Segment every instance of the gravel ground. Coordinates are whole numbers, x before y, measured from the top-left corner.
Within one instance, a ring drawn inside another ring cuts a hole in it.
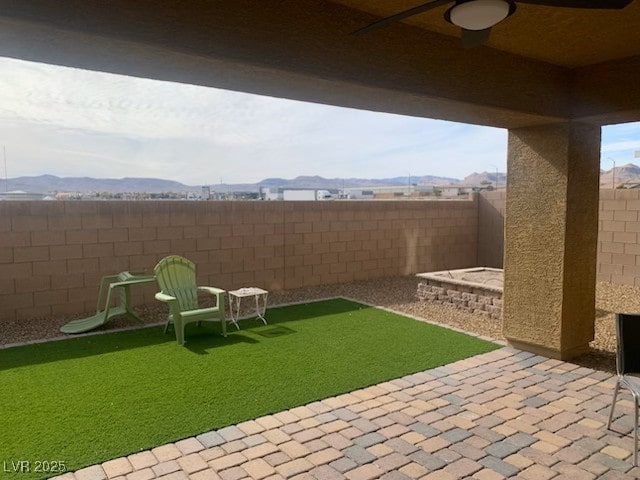
[[[434,305],[419,301],[415,294],[419,279],[412,276],[386,278],[345,284],[303,288],[288,291],[272,292],[269,297],[269,306],[289,303],[307,301],[337,296],[347,297],[367,303],[388,308],[442,324],[452,326],[475,334],[503,340],[501,321],[459,311],[448,305]],[[590,344],[591,352],[573,361],[582,365],[611,372],[615,372],[615,331],[613,320],[615,311],[640,312],[640,288],[606,283],[598,283],[596,291],[596,307],[595,340]],[[30,321],[9,322],[1,324],[2,332],[0,346],[21,342],[42,340],[60,336],[59,327],[77,316],[60,318],[37,318]],[[145,324],[161,322],[166,318],[166,307],[159,305],[137,308],[138,312]],[[105,331],[132,326],[132,322],[126,319],[115,319],[99,330]]]

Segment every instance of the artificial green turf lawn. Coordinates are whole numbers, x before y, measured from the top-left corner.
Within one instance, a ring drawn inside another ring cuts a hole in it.
[[[240,332],[231,326],[227,339],[219,335],[219,324],[187,327],[185,348],[178,346],[173,335],[163,335],[161,327],[155,327],[0,350],[0,474],[18,460],[37,461],[64,461],[71,470],[338,394],[496,349],[497,345],[462,334],[377,309],[339,299],[273,309],[266,312],[269,325],[265,326],[255,320],[244,320]],[[47,475],[19,474],[21,480]]]

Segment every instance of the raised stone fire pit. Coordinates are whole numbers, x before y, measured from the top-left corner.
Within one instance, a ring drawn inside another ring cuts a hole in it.
[[[417,295],[421,300],[439,304],[449,303],[464,311],[489,316],[493,318],[501,318],[502,312],[503,270],[485,267],[422,273],[416,275],[423,280],[418,284]]]

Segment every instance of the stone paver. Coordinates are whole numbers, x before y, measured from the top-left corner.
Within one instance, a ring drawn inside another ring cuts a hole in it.
[[[126,476],[126,480],[150,480],[155,478],[155,474],[151,468],[145,468],[131,473]]]
[[[315,465],[320,465],[327,464],[336,460],[337,460],[343,456],[339,450],[332,448],[326,448],[328,449],[321,450],[308,456],[307,459]]]
[[[300,443],[294,440],[279,445],[279,449],[291,458],[294,459],[298,458],[303,457],[311,453],[307,447]]]
[[[359,467],[345,474],[346,478],[350,480],[370,480],[378,478],[384,474],[384,471],[380,469],[377,465],[370,464]]]
[[[157,458],[149,451],[143,451],[129,456],[128,459],[132,466],[134,470],[141,470],[154,465],[158,463]]]
[[[162,462],[152,467],[152,471],[159,477],[170,474],[181,469],[179,465],[175,460],[170,460],[165,462]]]
[[[251,459],[255,459],[264,457],[267,455],[278,451],[278,447],[274,444],[265,442],[259,445],[247,449],[241,452],[246,458]]]
[[[236,426],[229,426],[218,430],[218,434],[219,434],[227,441],[239,440],[247,435],[241,429]]]
[[[246,449],[247,445],[241,440],[236,440],[228,442],[222,444],[221,447],[227,454],[230,454],[238,452]]]
[[[213,431],[198,436],[196,437],[203,446],[208,447],[212,447],[220,445],[225,443],[225,439],[217,432]]]
[[[227,427],[65,474],[60,480],[150,480],[154,478],[201,480],[327,480],[331,479],[366,480],[377,478],[388,480],[450,480],[457,479],[496,480],[504,478],[569,480],[578,479],[629,480],[640,477],[640,469],[632,466],[633,440],[631,434],[633,423],[633,403],[623,390],[617,408],[612,431],[606,431],[606,424],[614,383],[611,375],[508,348],[502,349],[356,391]]]
[[[394,449],[393,449],[386,445],[382,444],[376,444],[366,449],[367,451],[373,455],[374,455],[379,458],[383,457],[394,452]]]
[[[119,476],[123,476],[132,472],[133,468],[130,462],[127,458],[124,457],[108,461],[102,464],[103,469],[108,478],[114,478]]]
[[[272,466],[276,466],[285,463],[289,462],[291,459],[289,456],[282,452],[278,452],[271,454],[264,457],[264,460],[268,462]]]
[[[242,467],[236,466],[219,472],[219,476],[224,480],[238,480],[243,479],[247,477],[247,473]]]
[[[239,453],[232,453],[234,454],[224,456],[209,462],[209,466],[211,466],[214,470],[219,471],[234,467],[241,464],[246,462],[248,459]]]
[[[198,452],[206,448],[194,437],[175,442],[175,446],[182,452],[183,455],[188,455],[192,453]]]
[[[178,448],[173,444],[165,444],[167,445],[160,446],[153,449],[152,450],[153,455],[157,458],[158,462],[159,463],[175,459],[181,456],[182,454]]]
[[[257,480],[261,480],[266,477],[272,475],[276,472],[274,468],[270,466],[267,462],[262,459],[255,459],[242,465],[242,468],[250,475],[252,479]]]
[[[214,470],[210,469],[206,469],[195,473],[190,475],[189,478],[191,480],[221,480],[221,478]]]
[[[104,480],[107,478],[105,473],[103,469],[100,465],[96,465],[84,468],[75,472],[75,478],[78,480]]]
[[[411,463],[411,459],[405,456],[398,453],[392,453],[384,457],[378,459],[374,461],[374,464],[378,466],[385,471],[392,471],[397,470],[406,464]]]
[[[370,463],[376,459],[376,456],[372,454],[360,446],[354,445],[343,450],[344,455],[355,462],[360,465]]]
[[[196,453],[193,453],[177,459],[177,461],[180,466],[182,470],[189,474],[191,474],[201,470],[208,469],[208,464],[202,457]]]
[[[346,457],[336,460],[329,465],[336,470],[340,472],[346,472],[355,468],[359,465],[352,460]]]
[[[484,469],[474,474],[471,478],[477,480],[501,480],[505,478],[505,477],[501,475],[490,469]]]
[[[296,459],[278,466],[276,467],[276,471],[281,475],[286,478],[305,472],[313,468],[315,466],[307,460],[303,459]]]
[[[182,471],[177,471],[162,477],[159,477],[163,480],[189,480],[189,479],[186,473]]]

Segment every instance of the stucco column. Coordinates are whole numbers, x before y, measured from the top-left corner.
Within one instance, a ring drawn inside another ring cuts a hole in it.
[[[503,333],[513,346],[556,358],[567,359],[585,352],[594,335],[596,261],[597,245],[599,181],[600,127],[574,122],[509,130],[508,153],[508,175],[505,226]]]

